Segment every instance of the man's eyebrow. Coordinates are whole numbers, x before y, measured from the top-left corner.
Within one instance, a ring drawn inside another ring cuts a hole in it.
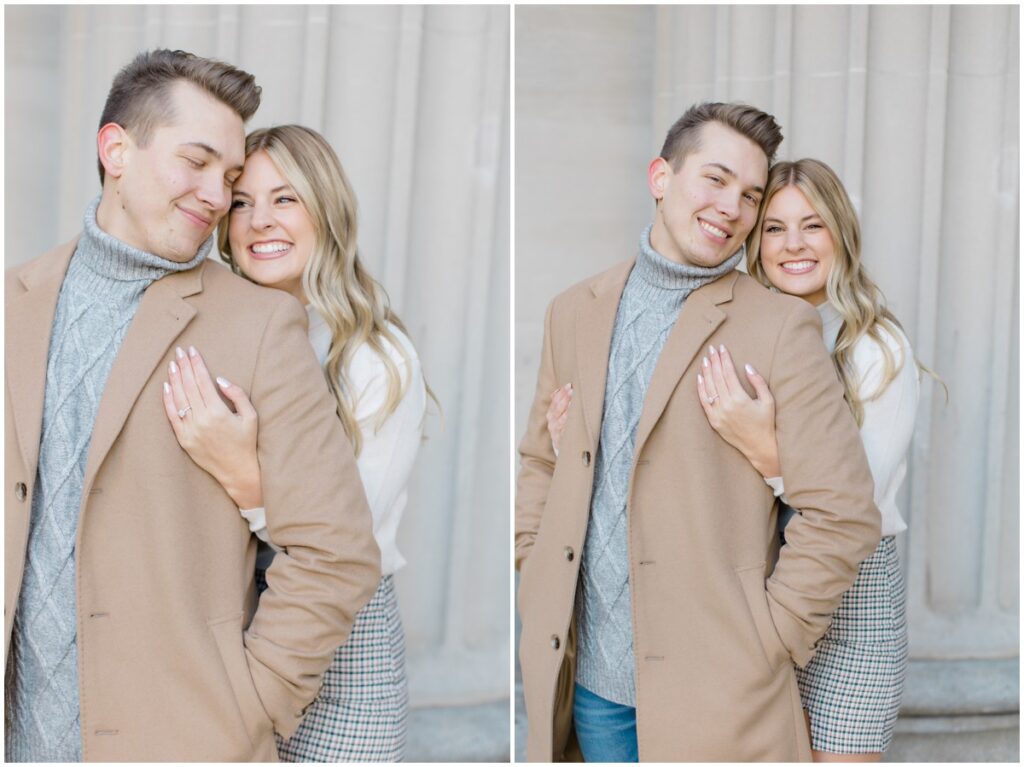
[[[188,146],[200,149],[214,156],[217,160],[222,159],[222,154],[217,150],[207,144],[200,142],[186,142],[181,146]]]
[[[717,169],[733,178],[737,178],[737,174],[730,168],[720,163],[714,162],[709,163],[705,163],[703,167],[712,167]],[[749,188],[752,189],[751,190],[761,194],[764,192],[764,188],[756,185]]]
[[[219,160],[223,159],[222,153],[205,143],[196,141],[194,142],[186,142],[181,146],[187,146],[199,149],[211,155]],[[243,167],[240,163],[229,170],[232,172],[237,171],[242,172]]]

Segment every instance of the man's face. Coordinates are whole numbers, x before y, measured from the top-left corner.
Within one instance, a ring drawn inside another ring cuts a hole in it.
[[[676,173],[665,160],[654,160],[649,171],[649,184],[652,193],[659,201],[650,244],[658,253],[676,262],[703,267],[716,267],[738,251],[755,223],[768,172],[768,158],[756,143],[737,132],[717,122],[709,122],[702,126],[698,149],[689,153]]]
[[[187,81],[180,81],[172,86],[173,124],[160,126],[153,131],[146,147],[139,147],[129,135],[126,142],[121,175],[114,182],[115,205],[110,207],[110,214],[104,222],[108,233],[138,248],[172,261],[186,262],[194,258],[201,244],[210,236],[230,205],[232,184],[241,173],[244,160],[244,126],[241,117],[227,106]]]

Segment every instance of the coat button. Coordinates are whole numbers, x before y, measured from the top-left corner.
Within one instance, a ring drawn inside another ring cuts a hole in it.
[[[568,562],[572,562],[574,559],[574,551],[572,547],[566,546],[564,549],[564,554],[565,558]]]
[[[560,640],[558,635],[552,635],[550,639],[550,644],[551,642],[552,649],[557,650],[560,648]]]
[[[21,482],[16,483],[14,490],[15,495],[18,501],[24,501],[27,495],[27,488],[25,484]]]
[[[591,462],[591,455],[590,451],[582,451],[582,461],[584,466],[589,466]]]

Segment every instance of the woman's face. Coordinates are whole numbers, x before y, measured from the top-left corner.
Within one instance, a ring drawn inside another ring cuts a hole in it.
[[[306,300],[302,287],[302,275],[316,243],[316,236],[313,221],[268,154],[260,149],[246,159],[243,172],[233,187],[228,229],[228,237],[233,258],[245,275],[261,285],[288,291],[305,304]]]
[[[802,191],[797,186],[786,186],[772,196],[768,203],[762,227],[760,249],[760,259],[768,280],[782,292],[803,298],[815,306],[827,300],[826,283],[835,258],[835,248],[832,236],[822,219],[812,207]]]

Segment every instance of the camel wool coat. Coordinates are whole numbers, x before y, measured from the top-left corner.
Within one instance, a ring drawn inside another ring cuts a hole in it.
[[[89,449],[76,540],[77,644],[83,760],[93,761],[277,761],[273,729],[287,737],[296,729],[337,647],[347,638],[356,614],[375,591],[379,578],[379,553],[372,536],[371,519],[351,448],[335,415],[335,407],[306,335],[306,312],[290,294],[255,286],[208,259],[194,269],[161,278],[146,290],[115,361],[101,399]],[[5,645],[8,649],[20,591],[39,453],[48,348],[58,294],[75,246],[74,240],[6,274]],[[177,345],[200,350],[213,376],[222,376],[246,389],[259,415],[258,449],[270,536],[283,549],[268,572],[269,587],[257,604],[254,576],[256,541],[228,494],[179,447],[162,406],[162,386]]]
[[[802,300],[769,291],[736,270],[690,294],[657,362],[637,429],[627,508],[639,757],[643,761],[809,761],[811,754],[793,664],[806,665],[860,564],[880,542],[880,515],[872,500],[872,481],[859,433],[822,340],[818,313]],[[579,756],[572,729],[572,701],[576,639],[574,608],[600,437],[611,336],[619,301],[633,261],[615,267],[558,295],[548,308],[537,388],[522,443],[516,502],[516,561],[521,573],[517,602],[522,623],[520,657],[528,722],[528,758],[532,761],[568,760]],[[774,494],[745,458],[711,429],[698,399],[696,377],[710,344],[725,344],[750,395],[755,396],[741,369],[748,362],[766,378],[776,401],[777,438],[788,500],[802,512],[790,522],[780,551]],[[573,396],[556,461],[544,417],[553,391],[571,381]]]

